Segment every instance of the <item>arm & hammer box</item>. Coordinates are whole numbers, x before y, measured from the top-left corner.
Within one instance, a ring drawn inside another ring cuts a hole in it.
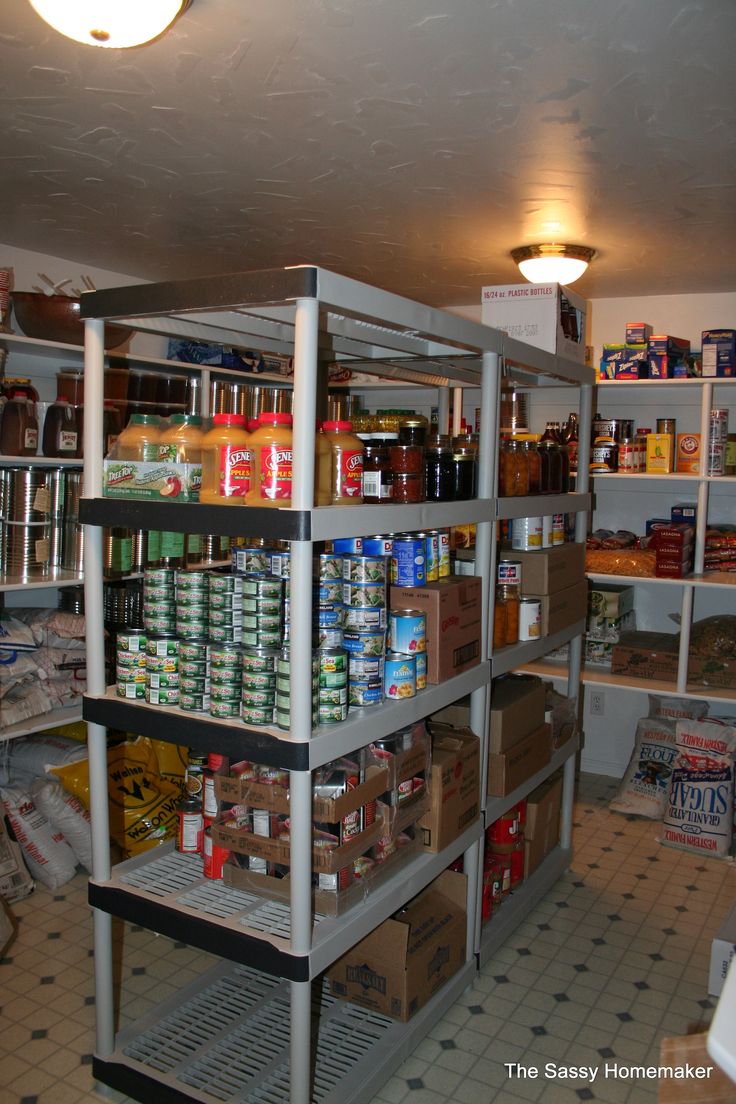
[[[486,286],[482,290],[482,323],[506,332],[510,337],[581,363],[585,362],[585,334],[586,300],[569,289],[556,283],[544,284]],[[563,329],[563,304],[569,317],[571,310],[575,315],[577,340]]]
[[[408,1021],[466,962],[467,879],[464,875],[446,870],[404,908],[383,923],[331,966],[327,973],[333,995],[345,999],[404,1022]]]

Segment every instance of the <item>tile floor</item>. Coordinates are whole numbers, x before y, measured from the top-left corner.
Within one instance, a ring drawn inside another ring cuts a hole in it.
[[[657,1064],[660,1038],[708,1024],[715,1003],[706,993],[710,940],[736,895],[735,865],[663,848],[656,842],[657,824],[608,813],[607,803],[618,783],[589,775],[581,778],[576,805],[573,866],[483,969],[473,987],[454,1005],[380,1092],[375,1104],[518,1104],[522,1101],[563,1104],[597,1100],[619,1104],[656,1104],[657,1083],[602,1076],[605,1064]],[[0,1099],[6,1104],[101,1104],[91,1078],[94,1012],[91,951],[92,934],[85,879],[81,875],[55,893],[41,888],[14,908],[20,923],[20,935],[0,964]],[[120,1018],[122,1025],[194,978],[207,956],[136,926],[114,922],[126,980]],[[598,1067],[596,1080],[562,1078],[563,1067]],[[540,1069],[538,1080],[509,1077],[505,1062]],[[545,1063],[554,1063],[557,1077],[545,1078]]]

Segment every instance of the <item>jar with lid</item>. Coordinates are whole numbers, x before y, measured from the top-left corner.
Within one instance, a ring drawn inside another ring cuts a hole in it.
[[[509,645],[517,642],[519,638],[520,598],[520,587],[513,585],[505,584],[498,587],[500,601],[504,604],[506,625],[505,634],[505,643]]]
[[[293,450],[292,415],[287,413],[263,412],[258,417],[258,428],[250,438],[252,458],[251,485],[246,497],[247,505],[274,508],[287,508],[291,506],[293,474]]]
[[[202,436],[201,444],[202,475],[199,502],[228,505],[244,505],[252,484],[252,460],[250,443],[251,439],[246,429],[246,419],[244,415],[220,413],[213,416],[211,429]]]
[[[388,433],[395,434],[398,438],[400,419],[400,415],[398,411],[378,410],[376,417],[378,430]]]
[[[418,445],[425,446],[427,437],[429,425],[427,418],[421,415],[413,415],[409,416],[402,416],[399,422],[398,433],[398,442],[402,445]]]
[[[333,505],[344,505],[357,504],[363,501],[362,485],[364,461],[364,445],[362,440],[352,433],[352,422],[343,420],[323,422],[323,430],[332,450],[332,493],[331,500]]]
[[[174,414],[169,419],[169,426],[161,433],[159,459],[176,462],[197,464],[201,462],[203,436],[201,416],[189,414]]]
[[[529,472],[528,459],[522,442],[512,439],[503,442],[500,456],[499,485],[499,493],[501,497],[523,496],[529,494]]]
[[[541,493],[541,458],[536,440],[523,440],[523,446],[526,456],[529,475],[529,484],[528,493],[531,495],[537,495]]]
[[[541,460],[541,470],[542,474],[541,485],[541,493],[562,494],[562,459],[557,442],[552,439],[541,439],[538,446]]]
[[[393,496],[393,484],[389,453],[388,447],[379,434],[368,434],[361,438],[364,442],[363,493],[363,502],[371,504],[385,504],[391,501]]]
[[[161,433],[159,416],[155,415],[133,414],[117,440],[112,451],[112,458],[119,460],[142,461],[157,461]]]
[[[455,474],[452,443],[450,436],[437,434],[429,437],[425,451],[425,473],[426,497],[428,501],[452,501],[454,495],[455,481]]]
[[[562,440],[557,445],[560,460],[561,472],[561,487],[562,493],[567,493],[570,489],[570,478],[571,474],[570,467],[570,458],[567,443]]]
[[[72,406],[68,399],[61,397],[49,405],[44,421],[42,439],[42,454],[47,457],[78,457],[81,453],[81,443],[76,414],[76,408]]]
[[[475,497],[476,487],[477,451],[472,448],[455,448],[453,455],[453,499],[458,500],[467,500]]]
[[[38,448],[38,426],[35,410],[35,404],[22,395],[18,397],[9,397],[0,409],[0,453],[7,456],[35,456]]]
[[[25,398],[29,403],[34,404],[39,401],[39,397],[38,393],[31,383],[29,379],[24,377],[7,377],[2,385],[2,392],[6,398]]]

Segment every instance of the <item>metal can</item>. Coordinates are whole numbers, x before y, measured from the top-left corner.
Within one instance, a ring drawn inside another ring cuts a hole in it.
[[[510,585],[521,586],[522,568],[521,561],[502,559],[498,562],[497,573],[497,581],[498,585]]]
[[[656,433],[668,434],[674,437],[676,436],[676,419],[672,418],[658,418],[656,422]]]
[[[239,680],[235,683],[211,683],[210,696],[212,702],[222,702],[240,700],[242,692],[242,685]]]
[[[518,637],[519,641],[538,639],[541,634],[541,604],[538,599],[530,598],[521,598],[519,605],[519,633]]]
[[[451,576],[451,541],[449,529],[439,529],[439,578]]]
[[[342,572],[343,556],[334,552],[332,553],[322,553],[316,562],[317,568],[317,577],[320,582],[342,579]]]
[[[349,706],[360,708],[383,704],[384,699],[383,682],[376,680],[363,681],[359,680],[351,680],[348,689]]]
[[[179,651],[179,642],[174,636],[166,636],[162,637],[150,637],[147,642],[146,647],[146,653],[148,657],[178,657]]]
[[[423,611],[412,609],[407,610],[391,610],[389,614],[389,632],[388,645],[389,649],[395,652],[409,654],[426,651],[426,615]]]
[[[353,609],[379,609],[386,606],[386,583],[358,583],[344,582],[343,587],[343,600],[345,607]]]
[[[146,656],[144,651],[131,651],[118,648],[116,652],[116,664],[118,669],[145,669],[146,661]]]
[[[253,576],[246,576],[241,579],[242,595],[246,596],[266,598],[281,598],[283,593],[283,580],[272,575],[267,575],[257,576]]]
[[[148,686],[152,689],[179,688],[180,677],[178,672],[164,671],[166,672],[149,672],[147,675]]]
[[[332,541],[332,549],[333,553],[344,556],[346,554],[363,554],[363,542],[361,537],[354,537],[350,538],[337,538]]]
[[[261,574],[270,571],[271,556],[270,552],[262,548],[248,547],[234,547],[231,552],[233,571],[240,575]]]
[[[348,582],[364,584],[386,583],[386,560],[383,555],[372,557],[374,556],[352,554],[343,557],[343,579]]]
[[[179,669],[180,673],[183,677],[196,678],[204,678],[208,673],[208,665],[206,661],[200,660],[196,660],[182,659],[180,654],[179,661]]]
[[[195,854],[200,852],[202,844],[203,820],[200,801],[195,798],[183,798],[178,804],[176,809],[177,825],[176,850],[186,854]]]
[[[209,694],[199,694],[180,691],[180,697],[179,706],[183,711],[196,712],[208,712],[210,704]]]
[[[157,636],[168,634],[174,637],[176,624],[174,617],[162,617],[150,615],[144,612],[143,618],[144,628],[147,633]]]
[[[275,690],[276,682],[276,674],[272,671],[256,671],[244,670],[242,676],[242,683],[243,689],[254,690]]]
[[[511,523],[511,542],[512,548],[518,551],[528,551],[542,548],[543,532],[543,525],[542,518],[538,516],[526,518],[514,518]]]
[[[209,604],[208,596],[206,591],[189,590],[177,593],[176,602],[176,607],[177,613],[184,612],[186,616],[191,616],[193,612],[207,611]]]
[[[153,585],[145,584],[143,588],[143,599],[147,606],[152,603],[165,602],[173,602],[175,599],[175,593],[174,588],[167,585]]]
[[[333,672],[344,673],[348,673],[348,655],[345,649],[326,649],[319,652],[317,656],[317,668],[320,675]]]
[[[426,580],[426,550],[425,537],[413,536],[403,536],[395,537],[391,559],[391,570],[390,575],[391,581],[395,586],[418,587],[425,585]]]
[[[370,537],[363,537],[363,551],[365,556],[378,557],[390,557],[393,549],[393,535],[378,535]]]
[[[117,635],[117,648],[123,651],[134,652],[146,652],[147,636],[141,633],[119,632]]]
[[[146,657],[146,672],[169,673],[178,671],[178,656],[174,655],[151,655]]]
[[[385,606],[378,608],[346,608],[344,619],[344,629],[361,633],[383,631],[387,625],[387,612]]]
[[[553,523],[553,515],[544,515],[542,518],[542,548],[548,548],[552,547],[553,541],[552,535]]]
[[[318,703],[317,721],[318,725],[329,725],[341,723],[346,720],[348,712],[347,695],[344,703]]]
[[[350,682],[378,682],[382,685],[384,670],[384,659],[382,655],[376,656],[365,656],[357,654],[350,654],[349,673]]]
[[[209,595],[209,600],[207,604],[211,611],[238,611],[242,610],[243,602],[243,595],[241,591],[215,591]]]
[[[417,691],[425,689],[427,685],[427,652],[416,652],[416,687]]]
[[[438,530],[428,530],[425,535],[426,561],[425,573],[427,582],[433,582],[438,581],[439,577],[440,559],[440,535]]]
[[[212,668],[225,667],[229,667],[236,668],[240,666],[242,661],[242,654],[240,648],[236,646],[230,645],[221,646],[217,645],[212,645],[210,652],[210,659]]]
[[[242,693],[241,701],[243,706],[247,708],[273,709],[275,702],[275,688],[267,690],[246,688],[244,687]]]
[[[205,676],[179,676],[179,681],[180,695],[186,694],[197,694],[202,695],[209,692],[211,683],[209,677]]]
[[[216,645],[236,645],[241,643],[242,635],[242,631],[240,626],[235,627],[231,625],[219,626],[210,625],[208,627],[208,634],[212,643]]]
[[[276,661],[278,654],[277,650],[254,647],[244,647],[242,653],[242,664],[243,672],[274,672],[276,668]]]
[[[234,700],[216,701],[210,700],[209,712],[211,716],[220,719],[230,719],[239,717],[240,713],[240,702],[238,698]]]
[[[242,582],[239,577],[228,573],[214,572],[210,574],[208,582],[208,589],[210,597],[216,594],[242,592]]]
[[[563,545],[565,542],[565,515],[561,513],[552,515],[552,547]]]
[[[177,570],[175,576],[175,586],[178,598],[179,593],[187,591],[203,592],[208,590],[210,573],[206,571],[186,570]]]
[[[710,413],[711,438],[714,440],[720,440],[726,442],[728,438],[728,419],[729,413],[728,409],[722,408],[713,408]]]
[[[383,656],[385,645],[385,632],[381,630],[373,630],[363,631],[346,629],[343,637],[345,649],[352,655],[371,656]]]
[[[626,438],[621,440],[618,449],[618,458],[617,470],[620,472],[635,472],[639,470],[638,457],[638,447],[634,438]]]
[[[175,624],[176,632],[177,636],[181,639],[181,643],[193,641],[203,641],[206,636],[206,618],[203,616],[199,618],[185,618],[177,617]]]
[[[209,659],[210,646],[207,642],[192,641],[189,640],[180,642],[179,651],[179,658],[185,660],[198,661],[206,663]]]
[[[141,700],[145,698],[145,680],[128,681],[122,681],[118,680],[116,684],[116,693],[117,697],[131,700]]]
[[[416,696],[416,655],[390,653],[385,657],[384,674],[384,690],[386,698],[397,699],[410,698]]]
[[[348,699],[348,695],[347,680],[342,687],[324,687],[320,686],[318,690],[318,705],[342,705],[347,703]]]
[[[211,826],[204,829],[202,843],[203,869],[204,877],[218,881],[222,879],[224,865],[230,854],[229,850],[213,842]]]
[[[611,473],[616,472],[617,468],[618,447],[615,442],[598,439],[591,450],[591,457],[590,468],[591,472]]]
[[[152,688],[146,687],[145,694],[145,701],[152,705],[178,705],[179,701],[179,688]]]
[[[268,554],[268,560],[265,570],[272,575],[277,576],[285,580],[289,580],[291,573],[291,554],[289,550],[282,549],[277,551],[273,551]]]
[[[717,477],[725,475],[725,459],[726,445],[724,441],[710,439],[709,443],[708,450],[706,475],[710,477]]]

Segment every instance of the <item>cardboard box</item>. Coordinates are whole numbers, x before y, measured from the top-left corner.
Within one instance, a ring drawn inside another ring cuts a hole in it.
[[[675,470],[679,473],[699,474],[700,470],[701,450],[701,433],[678,433],[676,437]]]
[[[708,987],[708,994],[719,996],[723,988],[730,963],[736,953],[736,903],[735,901],[712,941]]]
[[[646,631],[636,631],[623,635],[613,649],[611,669],[613,674],[624,674],[630,677],[676,681],[677,675],[678,657],[677,634],[662,633]]]
[[[430,776],[430,808],[417,822],[425,849],[435,853],[441,851],[461,835],[480,815],[480,740],[470,729],[459,730],[436,722],[429,722],[432,741],[432,764]]]
[[[581,296],[558,284],[525,284],[487,286],[482,288],[482,322],[507,333],[513,338],[581,363],[585,362],[585,323],[587,304]],[[567,302],[567,309],[575,312],[577,327],[577,340],[571,340],[562,329],[562,315],[563,297]]]
[[[536,596],[563,590],[584,579],[585,569],[585,546],[581,543],[570,542],[553,548],[526,552],[504,549],[503,558],[520,562],[522,570],[521,589],[522,596]]]
[[[408,1021],[465,963],[466,934],[467,884],[466,876],[450,871],[445,871],[395,916],[384,922],[332,966],[327,973],[333,995],[345,999],[404,1022]]]
[[[214,781],[215,794],[218,800],[239,804],[246,804],[256,808],[282,813],[290,812],[289,791],[288,787],[272,785],[248,778],[216,775]],[[387,767],[367,766],[366,780],[335,799],[313,797],[313,820],[323,823],[337,823],[356,809],[378,797],[389,788],[389,771]]]
[[[653,332],[652,326],[646,323],[640,322],[627,322],[625,332],[625,340],[627,344],[632,344],[647,343]]]
[[[549,837],[552,829],[552,835],[556,833],[554,843],[559,837],[559,827],[561,808],[563,783],[562,772],[556,772],[553,776],[547,779],[532,791],[527,797],[526,818],[524,831],[526,840],[536,840]]]
[[[599,372],[599,379],[603,380],[622,379],[642,379],[648,377],[648,348],[645,342],[636,344],[603,344]]]
[[[706,686],[730,689],[736,689],[736,659],[690,655],[688,663],[688,681]]]
[[[651,474],[661,474],[672,473],[674,466],[674,439],[672,435],[659,433],[648,433],[646,437],[646,473]]]
[[[736,330],[730,329],[702,331],[702,376],[707,378],[722,377],[732,377],[736,375]]]
[[[419,587],[391,587],[391,609],[416,609],[424,611],[427,617],[427,682],[434,684],[442,682],[480,663],[482,606],[482,583],[479,577],[462,576],[448,578]]]
[[[548,763],[551,755],[551,730],[549,724],[543,724],[517,743],[502,754],[490,753],[488,764],[488,793],[492,796],[506,796]]]
[[[103,497],[143,500],[155,500],[161,503],[169,501],[182,502],[198,502],[201,483],[201,464],[177,463],[166,460],[145,462],[134,461],[105,460],[103,474]]]
[[[588,595],[588,611],[589,619],[619,619],[634,609],[635,590],[632,586],[609,584],[590,584]]]
[[[288,840],[256,834],[249,829],[228,826],[224,821],[215,821],[212,826],[212,838],[214,843],[228,850],[262,859],[281,865],[290,866],[290,846]],[[314,846],[312,852],[312,870],[323,873],[336,873],[367,852],[386,833],[381,817],[377,815],[376,822],[341,845],[328,850]]]
[[[543,682],[535,676],[524,676],[499,677],[492,683],[489,732],[489,751],[498,754],[503,753],[540,727],[544,723],[546,694]]]
[[[552,635],[577,622],[585,619],[588,607],[587,586],[586,579],[582,580],[576,584],[550,594],[530,595],[539,599],[541,604],[541,630],[542,636]]]

